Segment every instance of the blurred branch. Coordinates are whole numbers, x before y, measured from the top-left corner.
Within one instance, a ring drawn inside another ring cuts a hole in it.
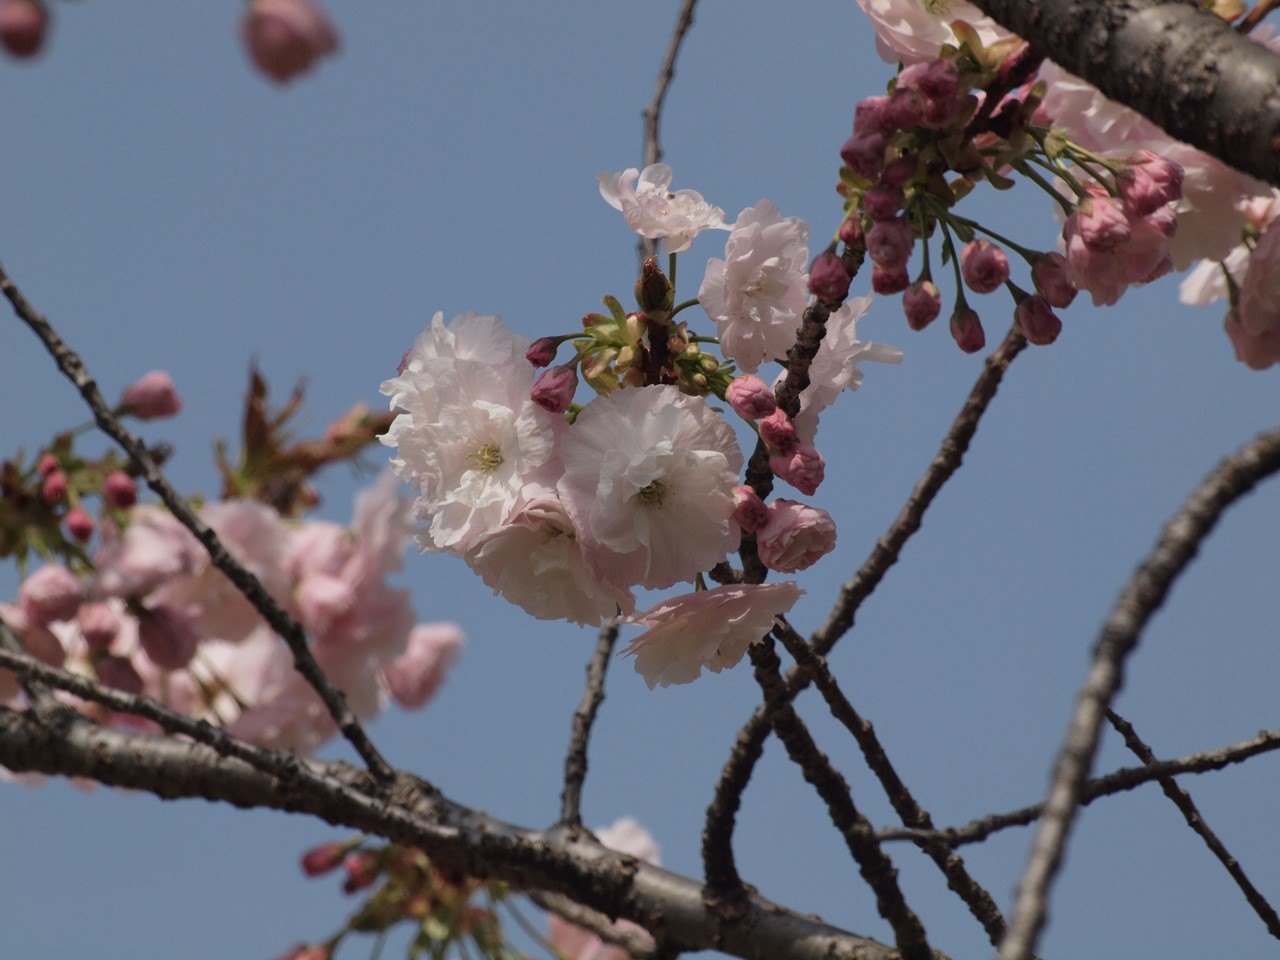
[[[663,156],[660,140],[661,117],[667,91],[674,77],[675,65],[684,39],[693,22],[693,15],[697,0],[684,0],[661,65],[652,98],[642,113],[644,124],[643,167],[660,162]],[[640,264],[657,253],[657,240],[642,237],[638,242]]]
[[[1033,952],[1046,918],[1048,893],[1061,863],[1065,844],[1081,802],[1085,782],[1096,752],[1102,720],[1123,681],[1124,662],[1134,649],[1147,622],[1162,605],[1175,579],[1185,570],[1227,507],[1252,489],[1258,482],[1280,470],[1280,428],[1262,435],[1222,461],[1165,526],[1161,538],[1120,595],[1095,645],[1092,665],[1078,695],[1076,707],[1055,765],[1049,792],[1029,860],[1019,884],[1015,911],[999,955],[1000,960],[1027,960]]]
[[[590,732],[599,707],[604,698],[604,683],[607,667],[619,633],[617,622],[610,622],[600,629],[596,648],[589,661],[586,669],[587,679],[581,700],[573,716],[571,735],[565,761],[564,787],[562,791],[560,825],[573,827],[581,825],[581,794],[588,767],[587,750]]]
[[[1182,774],[1215,771],[1246,760],[1253,756],[1280,749],[1280,731],[1263,731],[1250,740],[1168,761],[1155,761],[1143,767],[1122,768],[1105,776],[1087,781],[1083,787],[1080,804],[1085,807],[1100,798],[1131,790],[1150,782]],[[1042,816],[1046,804],[1040,803],[1005,813],[986,816],[962,826],[932,830],[890,828],[879,831],[878,836],[883,841],[942,842],[952,847],[981,842],[994,834],[1007,828],[1030,825]]]
[[[894,809],[907,827],[923,830],[933,830],[930,814],[917,803],[891,763],[871,723],[861,717],[839,687],[827,664],[783,618],[779,617],[780,625],[774,630],[798,665],[814,680],[834,717],[848,729],[857,742],[867,764],[882,785]],[[947,880],[948,887],[959,896],[985,930],[991,943],[997,947],[1006,929],[1003,917],[991,894],[973,879],[960,856],[943,843],[921,843],[923,851],[935,862]]]
[[[976,6],[1027,41],[1040,53],[1099,88],[1105,95],[1143,114],[1176,139],[1196,147],[1242,171],[1280,186],[1280,57],[1231,28],[1224,20],[1184,0],[973,0]]]
[[[924,960],[932,956],[923,925],[907,904],[897,881],[897,871],[881,847],[869,822],[856,808],[846,781],[818,748],[792,704],[780,675],[780,662],[775,651],[772,636],[766,636],[764,640],[750,645],[749,652],[774,728],[792,760],[802,770],[805,780],[813,786],[826,805],[832,822],[841,834],[863,878],[874,892],[878,911],[893,929],[897,945],[905,960]]]
[[[816,653],[824,657],[853,624],[856,611],[896,561],[908,539],[921,527],[924,514],[944,485],[959,468],[981,420],[1013,359],[1026,347],[1026,341],[1015,322],[998,348],[986,358],[983,370],[923,477],[918,481],[898,515],[854,576],[842,586],[840,596],[825,624],[815,633],[811,643]],[[708,885],[731,889],[738,882],[731,841],[739,803],[771,728],[768,712],[760,706],[740,729],[715,788],[713,799],[707,811],[703,833],[702,852]],[[810,678],[803,670],[791,669],[785,678],[788,698],[793,698],[808,686]]]
[[[1205,844],[1227,871],[1273,937],[1280,939],[1280,917],[1266,899],[1247,877],[1239,863],[1204,819],[1189,794],[1172,777],[1166,776],[1158,780],[1164,793],[1182,813],[1189,827],[1204,840]],[[1113,728],[1120,733],[1129,749],[1145,764],[1150,765],[1157,763],[1155,755],[1148,745],[1139,737],[1131,723],[1109,708],[1105,715]]]
[[[657,960],[660,954],[649,939],[633,929],[618,928],[606,915],[581,905],[562,895],[534,892],[529,894],[529,899],[544,910],[555,914],[575,925],[589,931],[606,943],[622,948],[636,960]]]
[[[68,347],[45,318],[38,314],[0,267],[0,290],[10,302],[17,316],[36,334],[61,371],[73,383],[92,412],[97,425],[126,452],[148,484],[180,522],[202,543],[213,565],[224,574],[287,643],[293,655],[295,667],[318,694],[332,718],[376,778],[389,781],[393,772],[367,735],[340,690],[331,683],[311,653],[303,627],[264,589],[259,579],[231,556],[212,529],[202,522],[183,497],[173,489],[140,439],[125,428],[108,405],[79,356]]]
[[[367,773],[344,763],[297,758],[296,778],[292,783],[232,756],[222,756],[210,745],[101,728],[67,707],[65,723],[47,724],[33,713],[0,707],[0,764],[13,771],[87,777],[104,784],[147,791],[163,798],[196,797],[246,808],[267,808],[315,816],[333,825],[353,829],[423,850],[435,864],[472,876],[500,878],[517,889],[536,889],[567,896],[605,915],[627,918],[649,929],[660,942],[681,950],[716,949],[747,960],[829,960],[833,957],[890,960],[897,955],[890,947],[846,932],[752,895],[742,898],[732,916],[718,912],[699,883],[606,849],[583,831],[540,832],[513,826],[424,790],[416,777],[398,771],[391,783],[374,784]]]

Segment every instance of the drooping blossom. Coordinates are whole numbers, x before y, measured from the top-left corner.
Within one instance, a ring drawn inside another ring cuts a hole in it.
[[[570,960],[628,960],[630,955],[620,947],[607,944],[592,932],[577,926],[553,913],[548,915],[548,941],[557,952]],[[604,846],[655,865],[660,865],[660,851],[655,841],[645,828],[632,818],[623,817],[609,827],[597,829],[595,834]],[[618,920],[613,925],[618,931],[633,933],[646,940],[651,940],[650,934],[638,925],[628,920]]]
[[[1280,361],[1280,224],[1280,220],[1275,220],[1267,228],[1255,243],[1243,280],[1240,284],[1238,302],[1225,321],[1225,329],[1236,351],[1237,359],[1254,369],[1265,369]]]
[[[738,543],[740,529],[732,521],[734,493],[743,459],[732,430],[701,398],[684,395],[674,385],[621,390],[588,403],[561,441],[561,456],[565,469],[556,489],[577,529],[587,562],[598,578],[624,589],[637,585],[658,590],[689,579],[721,561]]]
[[[725,259],[709,259],[697,299],[715,322],[722,352],[746,373],[754,373],[765,359],[781,359],[793,344],[807,299],[808,224],[798,218],[782,218],[777,206],[768,200],[760,200],[756,207],[742,210],[726,242]]]
[[[955,20],[965,21],[975,29],[985,46],[1012,35],[974,5],[963,0],[858,0],[859,5],[872,21],[877,35],[877,51],[884,61],[911,64],[936,58],[942,45],[957,42],[950,25]]]
[[[1169,234],[1176,224],[1168,207],[1140,216],[1131,215],[1120,200],[1106,195],[1102,187],[1095,185],[1066,220],[1063,230],[1066,278],[1071,285],[1090,292],[1095,306],[1114,304],[1130,286],[1149,283],[1174,268],[1169,248]]]
[[[761,561],[770,569],[783,573],[793,573],[810,567],[833,549],[836,542],[836,526],[827,511],[791,500],[777,499],[768,505],[768,516],[764,525],[757,533],[757,544]]]
[[[764,637],[778,615],[788,612],[803,592],[792,581],[753,585],[729,585],[667,599],[633,619],[631,623],[648,628],[621,652],[634,657],[636,669],[650,688],[691,682],[699,677],[703,669],[719,672],[738,663],[750,645]]]
[[[821,453],[810,443],[800,442],[791,452],[775,454],[769,458],[770,469],[779,478],[787,482],[806,495],[813,495],[825,478],[825,460]]]
[[[1046,345],[1055,341],[1062,329],[1061,320],[1054,314],[1050,305],[1041,295],[1031,295],[1022,299],[1015,311],[1015,318],[1028,342],[1038,345]]]
[[[900,364],[903,354],[897,348],[858,339],[857,323],[866,315],[874,297],[851,297],[827,319],[825,335],[809,370],[811,383],[801,395],[801,407],[794,421],[797,434],[801,440],[812,443],[816,434],[820,413],[834,402],[844,389],[855,390],[861,385],[864,375],[858,364],[865,362]]]
[[[1009,276],[1009,263],[1006,255],[1001,248],[984,239],[979,239],[967,243],[961,250],[961,270],[964,283],[974,292],[982,294],[991,293],[1003,286]]]
[[[248,53],[258,69],[278,83],[284,83],[308,71],[317,60],[336,51],[338,47],[338,35],[321,9],[311,0],[249,0],[242,24],[242,37]]]
[[[672,170],[667,164],[651,164],[642,171],[630,168],[618,174],[600,173],[598,179],[601,196],[612,206],[623,213],[627,225],[638,234],[649,239],[663,239],[663,251],[669,254],[683,252],[690,247],[694,238],[705,229],[731,229],[724,221],[724,211],[707,203],[699,192],[687,189],[671,191]]]

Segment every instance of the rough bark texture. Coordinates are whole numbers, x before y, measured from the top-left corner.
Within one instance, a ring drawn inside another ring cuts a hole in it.
[[[1177,139],[1206,151],[1241,171],[1280,187],[1280,58],[1231,28],[1223,21],[1182,0],[972,0],[977,7],[1031,43],[1043,55],[1098,87],[1108,96],[1142,113]]]

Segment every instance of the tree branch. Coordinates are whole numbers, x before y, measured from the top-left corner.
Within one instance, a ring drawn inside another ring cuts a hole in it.
[[[619,633],[617,622],[610,622],[600,630],[597,645],[587,665],[587,680],[580,703],[573,716],[571,735],[565,761],[564,787],[562,792],[560,824],[574,828],[581,825],[581,795],[588,768],[587,749],[591,728],[604,695],[604,683],[607,667]]]
[[[195,513],[185,499],[174,490],[140,439],[125,428],[110,408],[78,355],[70,349],[49,323],[29,303],[0,266],[0,290],[10,302],[17,316],[35,333],[62,373],[79,391],[99,428],[122,448],[173,515],[202,543],[213,565],[224,574],[284,640],[293,654],[295,667],[318,694],[336,725],[378,779],[390,779],[393,771],[371,741],[347,703],[344,694],[330,682],[309,649],[304,629],[265,589],[257,577],[232,557],[215,533]]]
[[[1092,665],[1078,696],[1076,708],[1057,759],[1043,814],[1018,891],[1015,911],[999,955],[1000,960],[1026,960],[1031,956],[1045,921],[1048,892],[1061,863],[1065,844],[1081,800],[1084,784],[1096,752],[1102,719],[1122,684],[1124,662],[1136,646],[1145,624],[1163,603],[1175,579],[1186,568],[1227,507],[1280,468],[1280,429],[1262,435],[1222,461],[1165,526],[1160,540],[1122,592],[1095,645]]]
[[[1035,50],[1094,85],[1109,97],[1141,113],[1178,140],[1191,144],[1244,172],[1280,187],[1280,58],[1234,30],[1221,19],[1184,0],[973,0],[976,6],[1033,45]]]
[[[358,830],[423,850],[436,863],[471,876],[500,878],[517,888],[561,893],[607,916],[632,919],[678,950],[716,949],[748,960],[831,960],[892,960],[898,954],[887,946],[800,915],[755,895],[742,899],[733,915],[722,914],[704,902],[705,889],[697,882],[605,848],[582,831],[534,831],[511,825],[420,790],[415,777],[399,772],[390,784],[374,785],[367,774],[347,764],[299,758],[298,783],[292,786],[233,757],[223,757],[207,745],[100,728],[69,708],[62,710],[58,723],[44,723],[32,713],[0,708],[0,764],[14,771],[89,777],[107,785],[145,790],[163,798],[197,797],[247,808],[268,808],[315,816],[338,827]]]

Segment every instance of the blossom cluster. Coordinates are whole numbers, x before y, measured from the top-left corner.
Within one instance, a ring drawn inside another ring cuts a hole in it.
[[[0,618],[33,656],[126,693],[145,694],[182,713],[218,724],[235,734],[267,746],[311,750],[335,734],[334,724],[316,693],[296,670],[289,647],[210,560],[207,551],[179,520],[160,506],[139,504],[135,480],[111,460],[89,461],[76,453],[70,434],[59,437],[29,470],[6,462],[0,508],[0,546],[21,556],[33,551],[51,559],[22,580],[15,604],[0,604]],[[361,717],[373,717],[392,699],[409,709],[429,702],[462,645],[461,630],[449,623],[416,623],[407,592],[388,584],[410,539],[409,505],[389,472],[378,484],[358,496],[351,526],[284,515],[271,503],[234,496],[204,503],[199,514],[232,554],[309,633],[313,656]],[[174,415],[182,404],[167,374],[153,371],[125,390],[117,411],[144,419]],[[337,424],[331,443],[346,449],[369,431],[346,417]],[[0,670],[0,702],[15,704],[24,696],[13,673]],[[105,723],[141,725],[137,719],[77,701],[78,707]],[[263,446],[278,448],[276,436],[253,429]],[[99,522],[86,509],[92,495],[101,501]],[[278,474],[271,485],[278,491],[292,489]]]

